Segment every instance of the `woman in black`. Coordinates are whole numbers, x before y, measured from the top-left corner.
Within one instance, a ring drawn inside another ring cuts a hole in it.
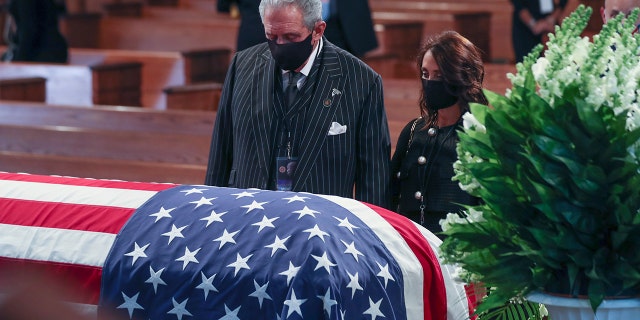
[[[8,5],[9,19],[13,22],[5,26],[5,37],[8,43],[8,49],[3,56],[2,61],[17,61],[63,63],[68,62],[68,46],[67,42],[60,32],[59,25],[59,16],[65,13],[64,1],[59,0],[11,0]]]
[[[457,131],[461,129],[462,115],[469,110],[469,102],[488,104],[487,100],[482,91],[482,85],[484,70],[479,50],[468,40],[456,32],[448,31],[429,39],[419,52],[417,61],[421,75],[422,89],[419,103],[421,117],[410,121],[404,128],[400,134],[392,160],[391,169],[394,210],[404,215],[435,233],[442,231],[438,220],[445,218],[448,212],[457,212],[461,210],[460,204],[477,204],[478,200],[459,188],[457,181],[451,181],[454,174],[453,164],[457,159],[456,147],[458,139]]]

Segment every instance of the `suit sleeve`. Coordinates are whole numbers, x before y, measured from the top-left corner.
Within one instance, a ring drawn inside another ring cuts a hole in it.
[[[233,159],[233,122],[232,114],[233,90],[235,79],[236,60],[237,56],[234,56],[226,76],[219,104],[213,131],[208,164],[205,179],[205,185],[219,186],[223,187],[228,185]]]
[[[390,137],[383,99],[382,82],[378,74],[370,89],[368,97],[365,99],[360,121],[357,151],[358,162],[356,175],[355,196],[356,199],[386,208],[390,208],[391,197],[390,194],[389,167],[390,159]]]

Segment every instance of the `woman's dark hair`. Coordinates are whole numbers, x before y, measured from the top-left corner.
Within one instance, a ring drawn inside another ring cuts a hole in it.
[[[488,105],[488,101],[484,94],[482,85],[484,76],[484,69],[480,51],[473,43],[455,31],[446,31],[428,39],[419,51],[416,62],[421,77],[422,63],[423,59],[426,53],[430,51],[440,70],[441,75],[448,91],[459,98],[459,104],[462,108],[463,113],[469,111],[469,103],[474,102]],[[424,92],[421,90],[419,103],[421,114],[425,118],[428,125],[435,123],[437,116],[437,112],[429,112],[425,99]]]

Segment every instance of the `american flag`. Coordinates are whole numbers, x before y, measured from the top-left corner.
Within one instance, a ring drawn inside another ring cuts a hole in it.
[[[439,264],[437,251],[431,250],[440,243],[431,233],[400,216],[386,210],[351,199],[305,193],[118,181],[0,173],[0,272],[16,266],[35,266],[64,279],[82,293],[73,303],[89,307],[90,313],[114,315],[130,319],[467,319],[469,315],[463,285],[453,281],[453,267]]]

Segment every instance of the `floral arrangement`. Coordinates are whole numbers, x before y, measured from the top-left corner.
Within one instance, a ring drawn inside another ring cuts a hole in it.
[[[591,8],[580,5],[550,36],[542,57],[542,44],[533,50],[517,68],[517,75],[509,74],[512,86],[504,96],[485,90],[490,106],[474,104],[464,118],[464,129],[459,133],[458,160],[454,165],[455,177],[463,189],[483,200],[481,205],[468,207],[462,215],[451,214],[441,222],[446,238],[441,247],[445,261],[461,266],[463,280],[484,285],[488,291],[477,311],[482,312],[522,299],[531,292],[538,290],[577,297],[587,296],[594,311],[607,296],[640,295],[640,90],[640,35],[633,34],[638,8],[626,19],[621,15],[609,21],[591,41],[581,35],[591,14]]]

